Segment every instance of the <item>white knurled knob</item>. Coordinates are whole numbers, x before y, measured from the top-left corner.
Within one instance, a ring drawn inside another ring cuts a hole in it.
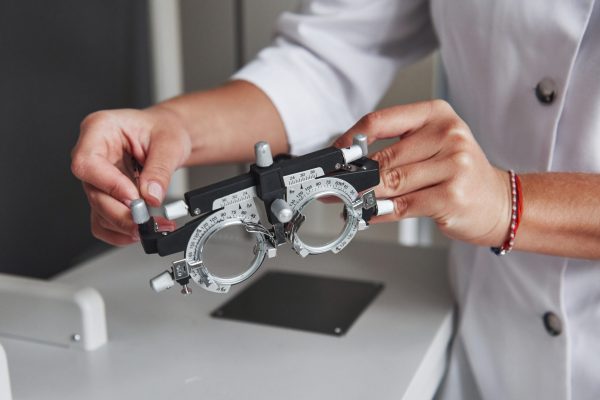
[[[174,286],[174,281],[170,272],[165,271],[150,280],[150,285],[153,290],[158,293],[168,289]]]

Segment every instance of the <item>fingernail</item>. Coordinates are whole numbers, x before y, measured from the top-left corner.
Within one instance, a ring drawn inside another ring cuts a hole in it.
[[[130,237],[135,241],[140,241],[140,238],[138,234],[134,234]]]
[[[148,185],[148,191],[149,195],[155,198],[160,202],[162,202],[163,198],[163,190],[159,183],[155,182],[156,181],[151,181]]]

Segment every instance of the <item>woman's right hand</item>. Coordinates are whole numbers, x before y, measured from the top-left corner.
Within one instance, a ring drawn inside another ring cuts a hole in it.
[[[125,245],[139,240],[137,227],[130,215],[129,205],[132,200],[142,197],[150,206],[159,206],[163,200],[173,172],[186,162],[191,152],[191,140],[189,134],[177,113],[163,106],[157,106],[144,110],[125,109],[101,111],[88,115],[81,124],[79,140],[73,150],[71,168],[74,175],[81,180],[91,208],[91,229],[94,237],[114,245]],[[132,156],[143,168],[139,177],[139,188],[133,181]],[[161,229],[174,229],[173,223],[165,220],[160,220]]]

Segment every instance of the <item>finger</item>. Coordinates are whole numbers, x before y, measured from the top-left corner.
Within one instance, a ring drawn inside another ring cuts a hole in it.
[[[379,151],[372,154],[370,157],[379,162],[380,169],[388,169],[425,160],[434,156],[441,151],[443,144],[443,138],[438,127],[433,124],[429,124],[413,134],[409,135]]]
[[[87,182],[125,203],[139,197],[138,190],[128,177],[114,165],[123,159],[123,152],[130,152],[130,142],[124,141],[119,132],[119,127],[115,125],[114,118],[109,118],[107,112],[97,112],[86,117],[81,125],[81,134],[72,152],[72,158],[71,169],[74,175],[82,181]]]
[[[97,155],[85,155],[81,153],[77,153],[73,159],[71,167],[73,174],[79,179],[95,187],[126,205],[133,199],[139,198],[138,191],[133,182],[121,171],[104,157]]]
[[[334,204],[341,203],[342,201],[339,197],[335,196],[327,195],[329,196],[322,196],[317,198],[318,201],[324,204]]]
[[[159,231],[174,231],[176,227],[176,223],[163,217],[159,216],[155,216],[154,219]]]
[[[429,101],[396,106],[376,111],[366,115],[362,118],[351,128],[334,143],[339,147],[346,147],[352,144],[352,138],[355,134],[362,133],[367,135],[369,143],[382,139],[400,136],[424,126],[435,117],[446,114],[453,109],[447,103],[441,100]]]
[[[132,219],[130,209],[116,200],[102,192],[92,187],[88,184],[84,184],[84,190],[93,209],[103,220],[103,224],[106,228],[125,235],[138,236],[138,226]],[[160,216],[155,216],[154,219],[160,231],[173,231],[176,227],[176,223]]]
[[[156,135],[153,140],[149,145],[147,158],[146,158],[143,170],[140,176],[140,188],[143,198],[152,206],[158,206],[162,203],[172,175],[175,171],[184,161],[184,152],[182,144],[177,141],[172,139],[169,135]]]
[[[396,221],[406,218],[421,217],[431,217],[440,215],[445,205],[445,192],[441,184],[428,188],[389,199],[393,201],[394,205],[394,212],[381,216],[373,216],[369,222],[372,223],[380,223]]]
[[[91,228],[93,236],[100,240],[116,246],[122,246],[130,244],[135,242],[139,240],[139,238],[130,235],[126,235],[115,231],[110,228],[110,224],[100,216],[96,213],[93,212],[91,215]]]
[[[136,235],[138,230],[137,224],[134,223],[132,219],[130,209],[125,205],[119,201],[89,184],[84,183],[84,190],[88,198],[92,210],[104,220],[110,229],[125,235]]]
[[[432,159],[425,161],[388,169],[380,170],[380,183],[375,189],[376,196],[382,198],[388,198],[397,196],[412,192],[442,183],[452,177],[453,173],[453,169],[450,161],[446,159],[440,160]]]

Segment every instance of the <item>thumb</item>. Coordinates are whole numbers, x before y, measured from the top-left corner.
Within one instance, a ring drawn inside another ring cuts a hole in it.
[[[163,201],[172,176],[175,171],[183,162],[185,157],[184,148],[176,139],[167,135],[156,135],[150,144],[148,150],[142,173],[140,175],[140,191],[143,198],[147,202],[152,206],[156,207],[161,205]]]

